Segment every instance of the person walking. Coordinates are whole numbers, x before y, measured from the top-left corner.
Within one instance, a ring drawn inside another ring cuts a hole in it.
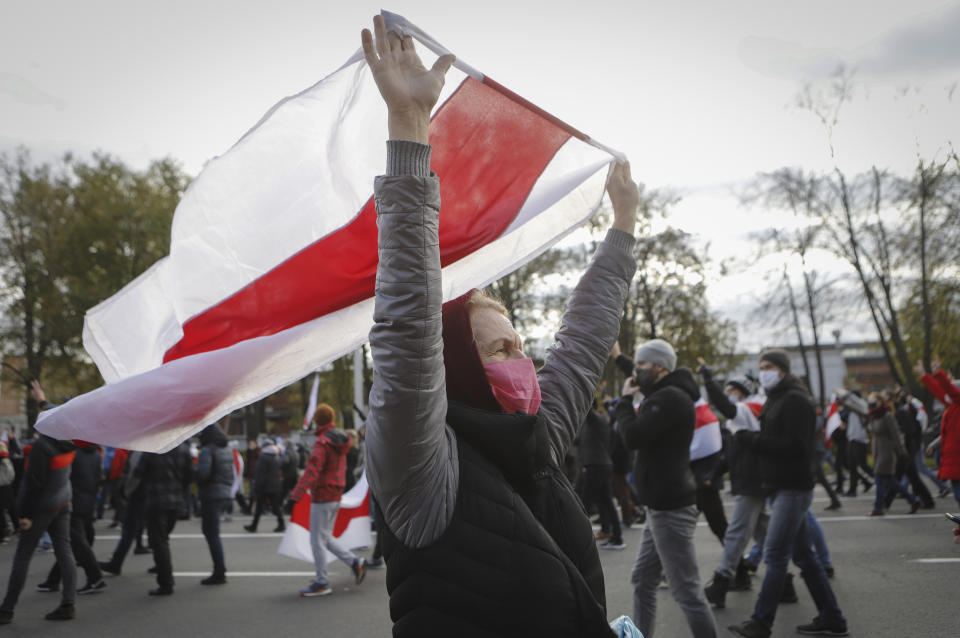
[[[173,593],[174,580],[169,538],[184,505],[184,494],[192,479],[193,464],[188,442],[184,443],[163,454],[145,453],[133,472],[144,485],[146,498],[146,522],[148,537],[155,563],[156,579],[158,587],[147,592],[153,596],[167,596]]]
[[[901,485],[895,478],[896,467],[899,459],[905,459],[907,454],[893,410],[893,404],[891,394],[884,392],[870,394],[868,406],[870,419],[870,429],[873,435],[874,447],[874,465],[876,489],[874,506],[871,516],[884,516],[888,498],[892,499],[896,492],[905,496],[910,504],[910,513],[914,514],[921,506],[920,500]]]
[[[690,448],[696,421],[695,403],[700,397],[700,389],[689,368],[676,368],[676,355],[671,344],[655,338],[639,346],[635,354],[635,374],[626,380],[615,413],[627,446],[637,451],[634,480],[647,519],[631,578],[634,589],[634,621],[644,637],[651,638],[655,627],[657,591],[662,575],[666,575],[671,595],[680,607],[695,638],[717,636],[715,621],[701,586],[693,539],[699,513],[696,503],[697,486],[690,464]],[[637,411],[633,405],[633,395],[640,391],[644,397]]]
[[[594,409],[590,409],[578,434],[579,446],[578,457],[582,468],[584,500],[584,504],[590,512],[591,506],[596,507],[600,517],[601,529],[596,538],[601,541],[600,548],[613,550],[626,548],[622,536],[620,523],[613,501],[611,485],[612,462],[610,452],[611,431],[609,422]]]
[[[867,402],[863,399],[859,389],[846,392],[841,388],[837,388],[836,392],[839,402],[845,407],[847,448],[848,453],[847,464],[850,475],[850,488],[844,495],[850,497],[856,497],[858,482],[862,482],[864,493],[868,491],[874,484],[867,478],[875,474],[867,461],[870,444],[869,435],[866,423],[869,416]]]
[[[327,550],[349,566],[354,576],[355,583],[359,585],[365,577],[366,568],[362,560],[340,544],[332,535],[334,524],[346,481],[346,456],[351,444],[346,432],[335,427],[335,411],[328,405],[324,403],[318,406],[312,418],[317,436],[305,469],[289,496],[289,500],[296,503],[309,494],[311,500],[310,513],[310,540],[315,568],[315,580],[306,588],[299,591],[303,597],[324,596],[332,593],[327,574]]]
[[[927,448],[927,453],[931,455],[936,448],[940,447],[940,468],[938,472],[938,478],[943,481],[950,481],[955,499],[960,506],[960,389],[949,374],[941,368],[939,360],[932,362],[933,369],[932,373],[925,371],[920,361],[914,369],[922,375],[921,380],[934,397],[946,406],[941,418],[940,435]]]
[[[130,549],[131,545],[135,545],[134,554],[147,554],[152,552],[142,545],[143,532],[146,526],[146,490],[136,470],[145,453],[138,451],[133,451],[127,456],[123,470],[120,486],[126,505],[121,523],[121,535],[109,560],[99,562],[99,566],[103,572],[115,575],[121,574],[123,564]]]
[[[72,510],[70,516],[70,541],[76,564],[84,570],[87,583],[76,591],[79,595],[98,593],[107,587],[101,569],[91,548],[94,538],[94,520],[96,515],[97,495],[103,464],[100,448],[87,442],[75,441],[78,449],[71,466]],[[37,586],[37,591],[52,592],[58,591],[61,577],[60,563],[56,560],[45,581]]]
[[[227,437],[217,424],[212,424],[202,431],[199,438],[201,447],[196,473],[201,509],[202,531],[208,546],[213,564],[212,575],[200,581],[204,585],[218,585],[226,583],[226,571],[223,546],[220,537],[220,519],[222,512],[231,504],[231,492],[234,485],[234,461],[233,452],[228,446]]]
[[[243,526],[245,530],[252,533],[257,531],[260,517],[267,506],[277,518],[277,525],[273,532],[277,533],[285,531],[285,523],[282,512],[283,486],[282,465],[279,448],[271,441],[267,441],[260,449],[253,480],[253,491],[255,495],[255,504],[253,518],[250,524]]]
[[[760,431],[741,430],[735,435],[738,443],[758,454],[761,479],[771,507],[771,513],[763,548],[763,557],[766,567],[765,577],[751,618],[738,625],[728,627],[732,632],[746,638],[768,638],[771,634],[778,605],[781,598],[791,556],[798,567],[818,611],[817,617],[810,623],[796,627],[799,634],[848,636],[847,622],[840,609],[823,566],[813,551],[813,543],[807,523],[807,512],[812,501],[814,481],[811,467],[816,416],[813,400],[802,381],[790,373],[789,355],[781,350],[768,350],[761,354],[759,366],[760,381],[768,396],[759,417]]]
[[[20,518],[16,515],[14,504],[15,500],[13,485],[16,475],[16,470],[11,460],[8,446],[6,441],[0,440],[0,545],[8,543],[7,537],[13,534]],[[8,516],[11,524],[7,524]]]

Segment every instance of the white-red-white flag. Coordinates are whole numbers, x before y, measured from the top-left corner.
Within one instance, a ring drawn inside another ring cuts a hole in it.
[[[824,433],[825,441],[829,441],[833,433],[842,423],[836,396],[834,395],[831,400],[831,403],[829,407]]]
[[[355,485],[343,495],[334,525],[332,534],[345,548],[352,549],[367,547],[373,543],[370,526],[370,507],[368,486],[365,472]],[[310,541],[310,500],[308,492],[294,507],[290,520],[278,549],[280,554],[305,561],[314,562]],[[337,557],[325,549],[327,563],[333,562]]]
[[[231,487],[231,498],[236,496],[238,492],[240,492],[243,486],[244,460],[242,454],[234,447],[232,450],[232,455],[233,481]]]
[[[696,413],[696,424],[690,447],[690,460],[694,461],[712,455],[722,450],[722,439],[719,420],[710,408],[708,402],[701,398],[695,403]]]
[[[340,69],[303,92],[280,101],[224,155],[210,161],[182,198],[173,220],[170,254],[85,316],[84,345],[109,384],[41,415],[37,429],[56,438],[75,438],[138,450],[165,451],[237,408],[267,396],[366,342],[371,327],[377,255],[377,226],[371,183],[385,169],[386,111],[361,51],[357,51]],[[601,203],[608,167],[618,154],[533,105],[458,59],[450,73],[431,120],[432,168],[439,176],[443,207],[439,228],[444,301],[489,283],[525,264],[588,219]],[[448,50],[400,16],[384,13],[388,28],[409,34],[438,56]]]

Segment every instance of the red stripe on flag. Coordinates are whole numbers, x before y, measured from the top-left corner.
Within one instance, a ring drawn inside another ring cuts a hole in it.
[[[358,506],[351,508],[345,508],[341,507],[338,511],[333,530],[333,537],[340,537],[353,519],[363,516],[369,517],[370,513],[370,506],[369,502],[370,496],[368,490],[363,500]]]
[[[697,429],[719,421],[706,402],[696,405],[696,422],[695,429]]]
[[[453,263],[499,237],[517,215],[540,174],[571,135],[569,127],[557,126],[555,118],[548,119],[498,90],[467,78],[434,116],[429,129],[434,144],[431,167],[441,178],[443,209],[439,228],[442,265]],[[308,246],[227,299],[185,322],[182,339],[165,353],[164,362],[225,347],[251,338],[273,334],[338,310],[373,296],[378,255],[375,206],[372,197],[359,214],[347,225]]]

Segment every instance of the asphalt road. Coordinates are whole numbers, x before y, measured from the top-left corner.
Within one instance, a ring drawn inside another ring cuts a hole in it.
[[[390,627],[384,571],[371,571],[363,584],[355,587],[348,569],[341,563],[332,564],[330,575],[335,594],[324,598],[301,598],[296,592],[312,580],[312,565],[277,555],[280,534],[248,534],[241,529],[249,517],[238,517],[223,526],[229,584],[216,587],[203,587],[198,582],[210,572],[210,559],[197,519],[178,522],[172,541],[176,586],[173,597],[157,598],[146,596],[155,581],[145,571],[153,564],[150,555],[129,555],[120,576],[108,577],[109,587],[100,594],[78,597],[76,620],[56,624],[42,618],[59,603],[59,595],[34,591],[54,560],[50,552],[36,554],[12,625],[0,629],[9,635],[77,638],[92,637],[171,638],[179,636],[255,636],[259,638],[310,636],[390,636]],[[959,509],[952,499],[937,499],[937,509],[907,516],[907,504],[899,500],[886,518],[868,518],[872,498],[845,499],[840,512],[823,512],[827,500],[818,492],[813,508],[823,524],[837,574],[832,584],[848,621],[852,636],[889,637],[954,636],[960,633],[960,546],[952,542],[951,527],[941,513]],[[630,613],[633,601],[628,579],[642,531],[636,527],[625,532],[626,551],[602,551],[610,617]],[[809,621],[816,613],[809,595],[798,579],[799,604],[780,606],[773,636],[795,636],[794,626]],[[668,590],[659,591],[656,637],[663,638],[690,636],[685,623]],[[715,611],[721,637],[728,634],[725,627],[746,619],[752,610],[760,580],[754,579],[755,591],[728,594],[726,609]],[[697,554],[704,583],[708,580],[722,553],[720,545],[702,521],[696,533]],[[94,549],[101,558],[109,557],[118,535],[101,520]],[[5,586],[15,544],[0,547],[0,577]]]

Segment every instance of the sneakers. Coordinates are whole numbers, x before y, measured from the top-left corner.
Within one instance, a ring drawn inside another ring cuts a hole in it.
[[[780,603],[797,603],[799,599],[793,582],[793,574],[787,572],[780,601]]]
[[[725,601],[726,595],[729,590],[730,581],[728,577],[716,571],[713,576],[713,580],[704,589],[705,596],[709,602],[719,609],[725,608]]]
[[[848,636],[849,634],[846,623],[830,625],[822,621],[819,616],[810,623],[805,625],[799,625],[796,629],[798,633],[808,635]]]
[[[36,590],[37,592],[51,593],[59,591],[59,586],[55,584],[48,583],[45,581],[37,585]]]
[[[737,635],[747,638],[769,638],[771,634],[770,630],[757,621],[750,619],[738,625],[732,625],[728,627],[729,631]]]
[[[200,585],[222,585],[227,583],[226,575],[218,575],[214,574],[200,581]]]
[[[67,620],[74,619],[76,614],[75,611],[75,606],[72,604],[62,604],[44,617],[48,620]]]
[[[118,566],[114,566],[112,562],[107,561],[105,562],[99,562],[98,565],[102,572],[108,573],[114,575],[121,575],[121,568]]]
[[[909,514],[915,514],[920,508],[922,504],[918,499],[911,504]]]
[[[355,578],[355,584],[360,585],[364,579],[366,575],[366,568],[363,562],[358,557],[354,562],[351,568]]]
[[[738,570],[740,565],[742,565],[743,569],[750,573],[756,573],[758,569],[758,564],[751,561],[749,559],[743,558],[738,566]]]
[[[329,595],[333,593],[332,589],[328,586],[314,582],[306,588],[299,591],[300,595],[303,597],[316,597]]]
[[[384,565],[384,562],[382,558],[367,558],[363,560],[364,567],[369,570],[372,569],[383,569]]]
[[[951,491],[950,487],[946,485],[945,485],[939,489],[938,498],[943,498],[949,495]]]
[[[102,578],[94,582],[89,582],[81,588],[77,589],[76,593],[79,595],[95,594],[100,592],[107,587],[107,584]]]
[[[151,596],[168,596],[173,594],[173,587],[158,587],[147,592]]]
[[[863,489],[863,493],[867,492],[872,488],[874,484],[872,482],[868,481],[867,481]]]
[[[610,539],[603,542],[599,545],[600,549],[611,550],[623,550],[626,546],[622,539],[614,540],[615,539]]]

